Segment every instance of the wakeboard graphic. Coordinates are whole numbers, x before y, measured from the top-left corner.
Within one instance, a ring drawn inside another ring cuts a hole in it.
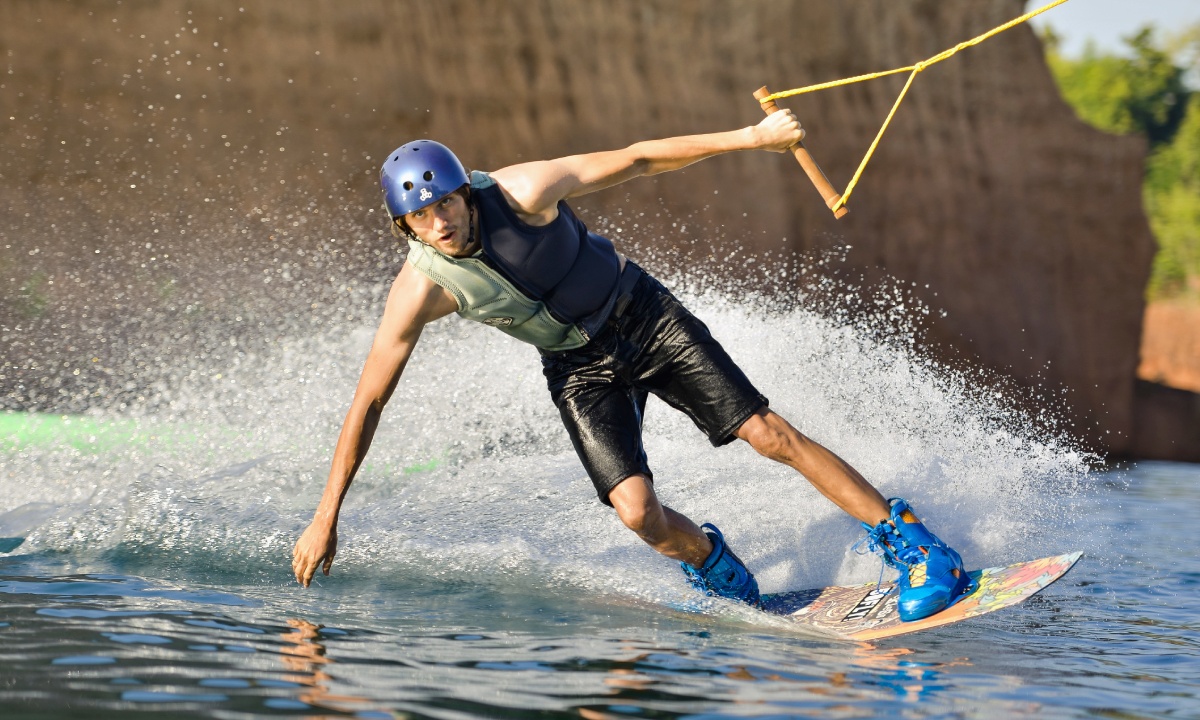
[[[897,609],[897,591],[894,583],[870,584],[768,594],[763,596],[763,609],[767,612],[789,618],[797,623],[853,640],[871,640],[909,633],[956,622],[1020,603],[1063,576],[1083,556],[1080,551],[1011,565],[973,571],[968,574],[979,583],[976,590],[947,609],[921,620],[901,622]]]

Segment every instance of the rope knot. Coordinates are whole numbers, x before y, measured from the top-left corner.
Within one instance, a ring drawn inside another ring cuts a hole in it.
[[[909,66],[847,78],[775,93],[761,99],[759,104],[764,105],[773,100],[879,78],[895,74],[911,72],[904,86],[846,188],[837,201],[831,208],[836,214],[839,209],[845,208],[850,196],[917,74],[923,71],[930,66],[947,59],[961,50],[978,44],[995,35],[1030,19],[1064,3],[1069,0],[1051,0],[1045,6],[1025,14],[974,38],[963,42],[932,57]],[[868,542],[871,551],[875,549],[874,544]],[[861,542],[855,545],[856,552]]]

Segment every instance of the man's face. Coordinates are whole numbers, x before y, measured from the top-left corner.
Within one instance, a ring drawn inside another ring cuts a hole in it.
[[[470,233],[470,212],[466,202],[460,193],[454,192],[434,203],[404,215],[403,219],[420,241],[451,257],[467,257],[474,253],[475,249]]]

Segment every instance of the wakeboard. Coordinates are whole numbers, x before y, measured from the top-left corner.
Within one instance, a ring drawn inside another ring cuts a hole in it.
[[[968,574],[979,583],[977,589],[947,609],[923,619],[906,622],[900,620],[897,609],[897,590],[894,583],[870,584],[768,594],[762,597],[764,611],[789,618],[797,623],[853,640],[873,640],[909,633],[956,622],[1020,603],[1063,576],[1082,556],[1081,551],[1000,567],[973,571]]]

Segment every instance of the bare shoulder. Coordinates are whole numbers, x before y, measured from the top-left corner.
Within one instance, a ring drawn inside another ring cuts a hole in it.
[[[650,167],[641,148],[645,143],[626,148],[566,156],[554,159],[513,165],[491,173],[491,177],[500,185],[514,210],[542,220],[541,224],[551,222],[557,215],[557,203],[561,201],[599,191],[647,173]]]
[[[520,207],[528,206],[530,200],[538,195],[553,171],[553,163],[549,161],[535,161],[505,167],[488,173],[490,177],[501,189],[511,204],[515,203]]]
[[[557,215],[557,203],[567,196],[565,181],[569,181],[568,173],[558,160],[548,160],[517,164],[488,173],[501,190],[510,207],[524,220],[536,225],[551,222]]]
[[[410,329],[419,329],[429,323],[455,312],[459,309],[457,302],[451,294],[415,268],[412,263],[406,261],[392,284],[384,311],[383,325],[388,325],[400,334]]]

